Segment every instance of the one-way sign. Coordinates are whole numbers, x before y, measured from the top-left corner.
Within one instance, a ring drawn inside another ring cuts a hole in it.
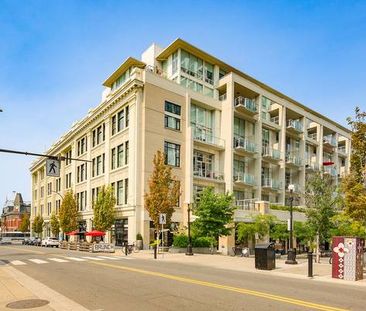
[[[60,161],[58,160],[51,159],[47,159],[46,162],[46,175],[52,177],[59,177],[60,175]]]

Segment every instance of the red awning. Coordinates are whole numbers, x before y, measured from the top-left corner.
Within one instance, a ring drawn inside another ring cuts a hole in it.
[[[105,232],[101,231],[93,230],[91,231],[86,233],[85,235],[88,236],[96,237],[97,236],[104,236],[105,234]]]
[[[75,235],[79,235],[80,234],[78,230],[76,230],[66,233],[66,235],[73,235],[71,236]]]
[[[330,161],[326,161],[328,162],[323,162],[323,166],[327,166],[334,165],[334,162]]]

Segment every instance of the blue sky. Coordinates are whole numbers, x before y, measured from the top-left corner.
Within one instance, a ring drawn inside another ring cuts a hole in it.
[[[366,1],[163,1],[42,1],[0,0],[0,107],[5,111],[0,114],[0,148],[17,149],[42,153],[77,120],[83,117],[89,109],[100,102],[103,80],[128,56],[140,57],[141,52],[153,42],[165,46],[178,37],[186,40],[321,113],[345,125],[345,118],[353,113],[353,107],[357,105],[366,110]],[[34,158],[0,153],[0,204],[15,191],[22,192],[25,199],[30,200],[30,182],[29,167]]]

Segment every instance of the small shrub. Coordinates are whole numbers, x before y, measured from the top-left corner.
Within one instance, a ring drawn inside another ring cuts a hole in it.
[[[192,241],[193,247],[211,247],[211,245],[212,243],[214,247],[216,244],[216,240],[210,237],[197,237]]]
[[[178,234],[180,235],[175,235],[173,239],[173,247],[182,248],[186,248],[188,245],[188,236],[184,234]]]

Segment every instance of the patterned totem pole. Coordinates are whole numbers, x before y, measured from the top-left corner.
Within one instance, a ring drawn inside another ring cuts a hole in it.
[[[333,255],[332,268],[332,277],[351,281],[355,281],[363,279],[363,260],[364,239],[355,237],[333,237],[333,250],[332,257]]]

